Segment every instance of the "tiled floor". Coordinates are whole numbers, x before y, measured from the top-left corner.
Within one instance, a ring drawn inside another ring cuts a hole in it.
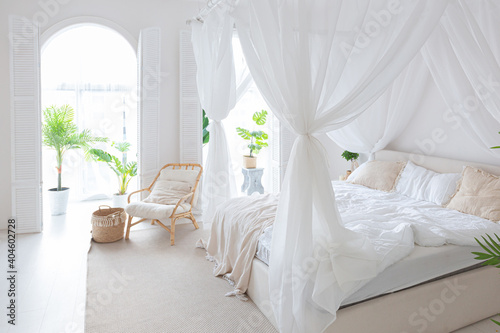
[[[56,333],[78,333],[83,332],[85,303],[87,254],[90,242],[90,222],[91,214],[102,202],[93,201],[74,204],[69,207],[68,214],[64,216],[53,217],[46,213],[44,220],[44,232],[39,234],[18,235],[17,242],[18,279],[17,284],[17,315],[15,327],[7,324],[5,314],[1,313],[0,332],[8,333],[12,332],[33,333],[39,332]],[[500,331],[500,327],[488,320],[484,320],[471,326],[455,331],[459,333],[492,333]],[[6,232],[0,232],[0,258],[6,261]],[[7,286],[5,278],[1,278],[0,289],[1,308],[4,309]],[[0,264],[2,268],[6,268],[6,262]],[[149,227],[146,223],[142,227]]]

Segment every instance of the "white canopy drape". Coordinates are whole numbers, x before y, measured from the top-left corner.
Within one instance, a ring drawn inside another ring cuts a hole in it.
[[[342,128],[328,133],[328,136],[337,144],[344,149],[354,152],[369,154],[371,159],[372,154],[383,149],[403,132],[418,109],[421,100],[424,94],[429,77],[429,71],[420,54],[418,54],[407,67],[390,86],[379,99],[354,121]]]
[[[500,155],[500,151],[488,149],[499,144],[500,117],[500,66],[491,49],[496,40],[488,40],[469,6],[470,2],[461,0],[450,4],[442,18],[440,24],[422,49],[422,53],[436,84],[449,108],[444,115],[445,121],[451,124],[453,129],[461,128],[477,145],[482,150],[492,154]],[[482,1],[482,14],[498,19],[500,12],[498,5],[489,1]],[[498,130],[487,130],[494,127]],[[476,1],[473,8],[477,7]]]
[[[209,126],[210,140],[204,171],[202,186],[203,192],[203,221],[210,221],[218,205],[236,195],[236,187],[232,170],[226,135],[222,122],[236,103],[236,87],[232,46],[232,41],[234,21],[227,13],[228,7],[224,5],[220,5],[212,10],[203,23],[193,19],[192,26],[192,41],[197,67],[197,85],[202,107],[211,121]]]
[[[344,229],[336,204],[328,173],[324,148],[316,138],[316,134],[341,128],[356,118],[380,96],[415,56],[438,22],[448,1],[422,0],[408,0],[397,2],[376,1],[298,0],[240,0],[235,6],[233,13],[245,56],[254,80],[269,106],[278,119],[298,135],[291,154],[275,220],[270,265],[270,292],[280,332],[322,332],[335,318],[335,314],[342,300],[379,271],[385,254],[359,234]]]

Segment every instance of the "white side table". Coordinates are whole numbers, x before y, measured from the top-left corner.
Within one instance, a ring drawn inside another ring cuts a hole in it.
[[[254,168],[250,169],[242,168],[242,172],[244,176],[244,182],[241,188],[241,191],[244,192],[246,191],[247,195],[250,195],[255,192],[259,192],[260,194],[264,194],[264,189],[261,183],[261,180],[263,173],[264,168]]]

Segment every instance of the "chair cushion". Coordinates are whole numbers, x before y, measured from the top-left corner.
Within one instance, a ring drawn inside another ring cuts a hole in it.
[[[188,194],[192,192],[192,186],[187,182],[158,179],[155,184],[151,192],[148,197],[143,200],[143,202],[150,203],[156,203],[166,205],[176,205],[179,199]],[[190,202],[190,198],[186,201]]]
[[[136,217],[152,219],[156,219],[169,218],[172,214],[175,205],[167,205],[155,203],[148,203],[143,201],[141,202],[132,202],[126,206],[125,211],[130,215]],[[192,206],[187,203],[179,205],[176,213],[181,213],[189,211]]]
[[[162,170],[159,177],[157,181],[160,180],[175,181],[179,181],[189,183],[193,188],[196,183],[197,178],[200,170],[171,169],[166,168]],[[195,192],[193,202],[193,206],[195,206],[198,200],[199,189],[200,187],[198,186]]]

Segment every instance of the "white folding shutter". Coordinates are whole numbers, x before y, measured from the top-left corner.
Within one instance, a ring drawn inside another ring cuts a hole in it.
[[[160,105],[159,101],[160,91],[160,51],[161,37],[160,28],[154,27],[141,30],[139,38],[138,51],[138,105],[139,147],[138,151],[139,171],[139,180],[141,189],[147,187],[151,184],[159,169],[159,113]]]
[[[183,163],[202,163],[202,110],[198,94],[196,79],[197,68],[191,41],[191,31],[187,30],[180,31],[180,161]]]
[[[16,220],[16,228],[18,233],[40,232],[42,228],[41,167],[41,128],[39,50],[39,28],[26,18],[11,15],[9,19],[10,59],[11,109],[11,135],[12,215]]]
[[[286,168],[289,160],[292,147],[296,137],[292,132],[282,125],[276,117],[273,114],[271,118],[272,134],[271,139],[272,161],[272,177],[273,193],[277,193],[280,192],[284,177],[286,172]]]

